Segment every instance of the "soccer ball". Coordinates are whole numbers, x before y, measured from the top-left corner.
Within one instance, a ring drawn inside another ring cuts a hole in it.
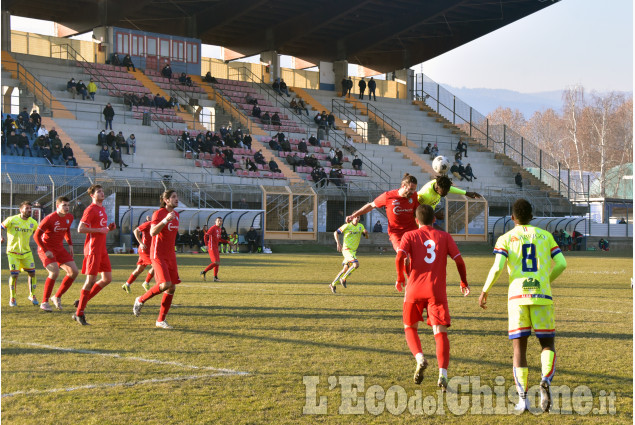
[[[432,165],[432,167],[434,171],[440,174],[445,174],[449,171],[451,163],[450,162],[445,156],[438,156],[433,160]]]

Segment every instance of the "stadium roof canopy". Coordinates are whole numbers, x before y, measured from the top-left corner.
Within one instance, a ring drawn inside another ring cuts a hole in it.
[[[114,26],[153,32],[198,38],[205,44],[220,45],[248,56],[271,50],[312,62],[345,60],[383,72],[409,67],[437,56],[551,5],[559,0],[274,0],[78,0],[71,1],[41,0],[2,0],[1,9],[18,16],[54,21],[83,34],[98,26]]]

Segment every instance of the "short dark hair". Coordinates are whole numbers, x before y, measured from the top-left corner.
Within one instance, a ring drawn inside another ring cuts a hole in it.
[[[64,196],[61,196],[56,199],[56,206],[62,203],[63,202],[70,202],[69,198],[68,198]]]
[[[87,193],[92,196],[98,189],[102,188],[102,186],[98,184],[93,184],[87,189]],[[105,144],[104,146],[106,146]]]
[[[424,225],[431,225],[434,220],[434,211],[432,207],[426,204],[422,204],[417,207],[416,212],[416,217],[419,224]]]
[[[32,205],[31,201],[25,201],[27,200],[23,201],[22,201],[19,206],[19,209],[22,209],[22,207],[28,205],[28,206],[32,206]]]
[[[417,184],[417,180],[415,176],[408,174],[410,173],[405,173],[401,181],[402,185],[405,183],[410,184],[415,183],[413,184]]]
[[[449,193],[449,191],[452,185],[452,182],[450,178],[446,175],[438,175],[435,179],[436,186],[440,189],[445,193]]]
[[[533,217],[532,212],[532,207],[530,203],[526,199],[520,198],[513,203],[512,210],[512,214],[519,224],[529,224]]]

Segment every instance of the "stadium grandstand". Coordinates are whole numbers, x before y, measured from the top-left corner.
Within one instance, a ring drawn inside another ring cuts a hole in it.
[[[315,241],[332,243],[330,233],[342,224],[345,216],[385,191],[397,188],[405,171],[417,177],[421,186],[435,176],[426,145],[437,145],[439,154],[454,159],[458,142],[465,142],[475,180],[455,182],[458,187],[484,195],[482,200],[450,195],[444,204],[446,229],[460,240],[492,240],[497,218],[509,214],[512,202],[521,195],[531,201],[537,214],[544,217],[579,216],[588,212],[590,183],[577,188],[556,159],[510,129],[491,126],[485,117],[424,75],[409,68],[522,18],[553,3],[530,0],[508,2],[387,0],[322,2],[311,5],[289,0],[256,1],[118,2],[107,0],[76,7],[72,2],[34,0],[24,9],[15,1],[2,2],[2,218],[15,213],[15,205],[25,198],[39,203],[43,212],[51,212],[56,196],[67,195],[75,208],[90,203],[84,189],[96,181],[105,187],[111,213],[122,231],[108,240],[111,247],[131,246],[132,230],[143,218],[144,208],[156,205],[159,194],[168,186],[177,190],[188,216],[181,223],[183,233],[208,224],[221,213],[241,236],[251,225],[262,230],[263,241]],[[68,142],[77,163],[69,165],[37,147],[39,124],[29,126],[19,114],[37,112],[48,132],[54,129],[65,146]],[[10,15],[57,21],[66,32],[57,37],[11,31]],[[27,133],[30,157],[23,146],[13,153],[10,118]],[[359,80],[376,76],[376,102],[359,98]],[[341,81],[348,79],[348,63],[360,65],[349,96],[342,96]],[[565,220],[567,230],[590,234],[590,221]],[[223,58],[202,57],[202,44],[223,46]],[[379,210],[365,217],[367,228],[387,221]],[[93,31],[93,42],[68,39],[68,35]],[[280,67],[280,55],[294,56],[295,69]],[[96,83],[94,96],[69,82]],[[234,59],[260,54],[260,63],[239,62]],[[106,105],[112,106],[111,126],[100,136],[107,123]],[[373,236],[374,243],[388,245],[388,239]],[[513,180],[519,172],[523,179],[522,190]],[[281,81],[286,82],[288,93],[279,94]],[[110,154],[116,144],[123,146],[119,154]],[[129,55],[134,67],[125,66],[125,56]]]

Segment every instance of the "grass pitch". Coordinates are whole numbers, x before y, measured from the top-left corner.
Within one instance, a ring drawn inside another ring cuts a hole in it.
[[[406,345],[401,322],[402,295],[394,290],[394,255],[360,255],[361,268],[351,275],[347,290],[340,287],[334,296],[327,287],[341,266],[340,254],[321,254],[223,255],[218,283],[200,281],[199,272],[209,262],[206,255],[179,255],[178,260],[181,279],[167,319],[175,330],[156,329],[154,325],[160,304],[159,295],[146,303],[139,319],[132,316],[133,299],[144,291],[137,280],[130,295],[120,288],[134,267],[136,255],[112,255],[113,282],[92,300],[85,313],[92,326],[82,327],[71,320],[73,300],[78,297],[83,275],[63,298],[64,312],[46,313],[28,304],[24,273],[18,280],[18,308],[8,307],[7,272],[2,270],[2,422],[9,424],[73,424],[346,423],[439,423],[469,421],[474,424],[555,422],[562,423],[633,423],[633,329],[631,277],[633,259],[594,253],[565,253],[569,267],[555,283],[557,369],[553,384],[591,390],[590,404],[579,393],[573,408],[564,406],[561,414],[535,415],[477,414],[476,410],[452,411],[445,402],[431,407],[430,402],[437,398],[435,349],[432,332],[425,324],[420,327],[421,341],[430,365],[422,385],[412,383],[415,362]],[[448,264],[448,291],[452,325],[449,332],[451,351],[449,376],[479,376],[481,383],[494,389],[496,376],[504,376],[504,392],[513,387],[511,343],[507,340],[506,272],[491,292],[486,312],[478,307],[477,299],[494,257],[463,250],[473,294],[464,299],[460,294],[454,262]],[[530,386],[540,382],[539,343],[531,337],[528,352]],[[350,404],[362,414],[342,414],[346,409],[346,383],[353,379],[363,379],[363,387]],[[614,392],[615,414],[605,414],[600,394]],[[414,399],[418,390],[427,403],[404,407],[401,394]],[[303,414],[303,408],[315,409],[321,397],[325,397],[325,414]],[[37,297],[41,297],[45,274],[39,267]],[[303,381],[319,379],[312,397]],[[580,405],[592,408],[588,414],[580,415]],[[512,399],[503,399],[502,409],[506,410]]]

